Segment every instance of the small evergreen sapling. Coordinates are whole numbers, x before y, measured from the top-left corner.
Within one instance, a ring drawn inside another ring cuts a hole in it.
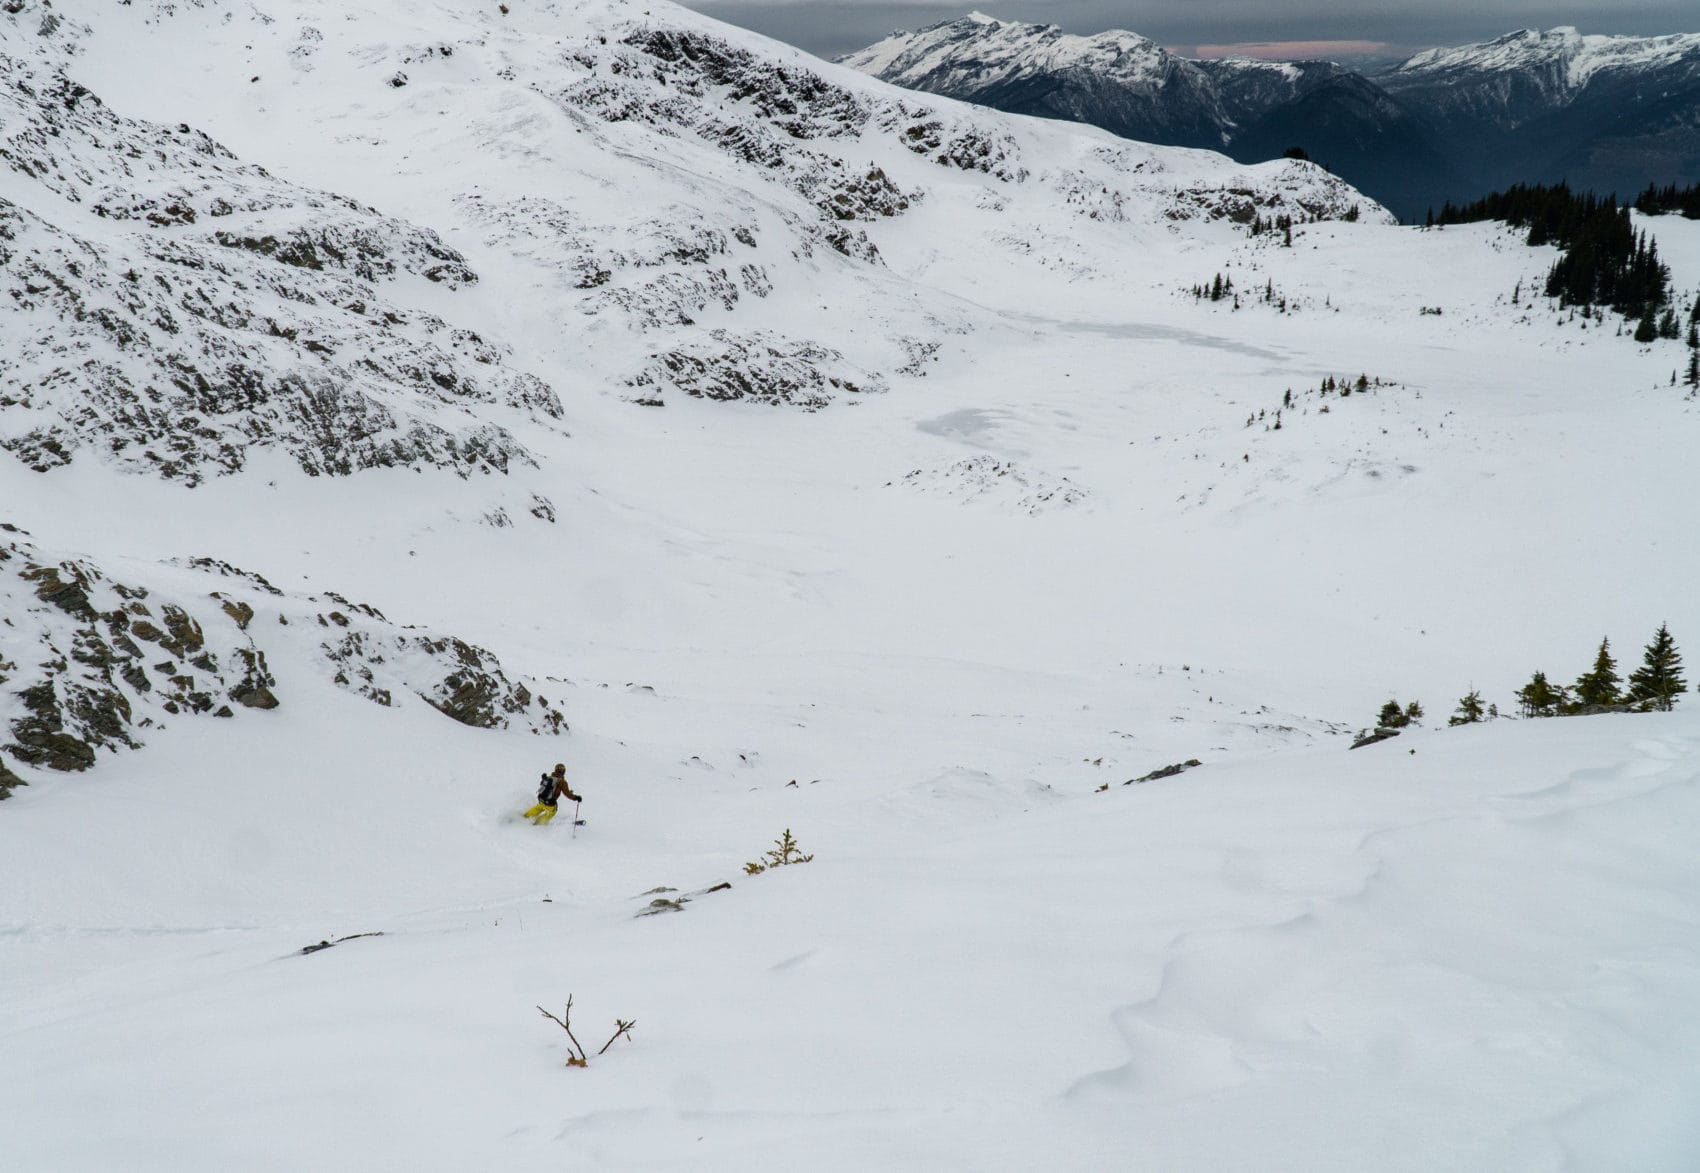
[[[1485,710],[1479,690],[1473,689],[1460,700],[1455,714],[1449,718],[1448,726],[1459,726],[1484,721]]]
[[[788,827],[781,837],[775,841],[775,846],[767,851],[761,860],[745,862],[745,870],[748,875],[758,875],[773,867],[810,862],[814,857],[812,853],[805,854],[801,852]]]
[[[1653,640],[1645,649],[1643,665],[1629,676],[1629,700],[1644,710],[1670,711],[1680,693],[1687,689],[1687,682],[1682,673],[1682,659],[1668,631],[1668,624],[1661,624]]]

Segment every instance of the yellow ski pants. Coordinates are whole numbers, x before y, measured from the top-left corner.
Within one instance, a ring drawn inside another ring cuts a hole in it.
[[[557,806],[552,806],[539,802],[524,813],[523,817],[532,820],[535,825],[545,825],[553,818],[557,811]]]

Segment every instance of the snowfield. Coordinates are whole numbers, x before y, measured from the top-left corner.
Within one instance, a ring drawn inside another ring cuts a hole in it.
[[[0,274],[0,351],[14,368],[1,399],[0,756],[23,782],[0,807],[0,1125],[7,1169],[741,1169],[776,1158],[808,1169],[1690,1170],[1700,1163],[1700,698],[1669,712],[1444,727],[1472,687],[1506,711],[1535,668],[1568,684],[1607,634],[1625,675],[1660,622],[1700,655],[1699,403],[1671,379],[1688,357],[1533,297],[1555,256],[1492,224],[1416,231],[1306,163],[1251,166],[910,94],[665,4],[245,3],[72,0],[0,14],[16,121],[0,179]],[[1686,308],[1700,291],[1700,222],[1648,220]],[[45,710],[93,746],[94,769],[66,774],[25,761]],[[538,774],[563,761],[584,825],[523,823]],[[1424,726],[1353,753],[1346,747],[1390,696],[1425,705]],[[218,239],[225,189],[249,192],[252,248]],[[744,874],[787,828],[811,862]],[[571,1070],[559,1015],[568,997],[589,1067]],[[1292,247],[1249,221],[1294,216]]]

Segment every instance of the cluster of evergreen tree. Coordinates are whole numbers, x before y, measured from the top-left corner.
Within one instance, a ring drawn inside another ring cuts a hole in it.
[[[1343,399],[1352,395],[1368,393],[1371,389],[1395,385],[1386,383],[1378,376],[1372,382],[1368,374],[1362,373],[1354,380],[1348,376],[1336,377],[1332,375],[1325,377],[1315,392],[1302,392],[1299,398],[1313,394],[1323,400],[1334,394]],[[1290,387],[1284,391],[1281,407],[1275,411],[1272,425],[1265,430],[1281,430],[1283,412],[1295,408],[1299,403]],[[1268,417],[1265,408],[1249,415],[1245,426],[1249,428]],[[1326,414],[1331,410],[1326,402],[1318,407],[1319,413]]]
[[[1683,661],[1666,624],[1662,624],[1644,651],[1642,665],[1625,680],[1618,672],[1608,639],[1602,639],[1592,668],[1579,677],[1573,686],[1553,685],[1543,671],[1536,671],[1529,682],[1515,694],[1524,718],[1578,715],[1607,710],[1670,711],[1688,685],[1683,673]],[[1461,726],[1499,717],[1498,706],[1484,703],[1480,691],[1473,688],[1459,702],[1447,725]],[[1394,698],[1382,706],[1375,723],[1378,734],[1401,729],[1424,716],[1419,702],[1402,705]]]
[[[1429,226],[1497,220],[1528,231],[1527,243],[1532,246],[1555,244],[1564,252],[1549,272],[1544,293],[1564,306],[1603,306],[1641,322],[1636,334],[1638,342],[1660,337],[1660,310],[1665,310],[1673,325],[1669,270],[1659,259],[1656,243],[1634,229],[1627,206],[1618,205],[1615,196],[1600,197],[1590,193],[1576,194],[1564,183],[1555,186],[1519,185],[1460,207],[1448,202],[1437,216],[1431,209],[1428,219]]]
[[[1686,343],[1690,353],[1683,384],[1700,392],[1700,296],[1697,296],[1689,315]]]
[[[1663,188],[1651,184],[1636,200],[1634,206],[1636,210],[1648,215],[1659,215],[1677,213],[1688,219],[1700,219],[1700,183],[1686,189],[1679,189],[1674,183]]]
[[[1260,214],[1255,216],[1250,227],[1250,235],[1254,237],[1260,236],[1267,232],[1280,232],[1283,237],[1283,247],[1292,247],[1292,230],[1294,221],[1290,215],[1282,215],[1265,221]],[[1355,205],[1349,218],[1353,220],[1357,219]]]
[[[1662,625],[1644,651],[1642,666],[1630,674],[1626,683],[1619,673],[1607,639],[1602,639],[1592,668],[1579,677],[1573,686],[1553,685],[1541,670],[1516,694],[1523,717],[1545,717],[1578,714],[1601,709],[1625,708],[1643,711],[1670,711],[1687,686],[1681,656],[1666,626]]]
[[[1208,299],[1213,302],[1220,302],[1226,298],[1234,301],[1237,309],[1237,299],[1231,276],[1226,278],[1218,272],[1210,283],[1192,286],[1192,293],[1196,300]]]

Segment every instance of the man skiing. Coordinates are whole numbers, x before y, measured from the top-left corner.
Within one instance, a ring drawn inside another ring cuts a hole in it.
[[[559,800],[564,797],[577,803],[581,801],[581,796],[572,791],[566,781],[564,764],[557,763],[552,773],[546,773],[542,775],[537,793],[538,802],[521,816],[530,819],[540,827],[550,822],[556,813]]]

